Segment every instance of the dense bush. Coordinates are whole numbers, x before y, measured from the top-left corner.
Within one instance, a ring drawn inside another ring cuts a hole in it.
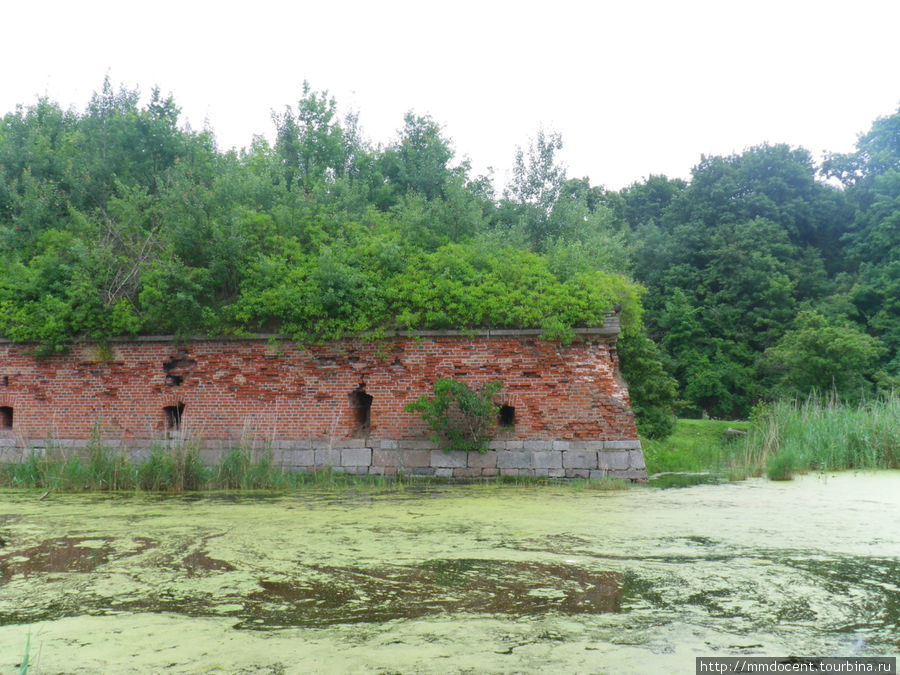
[[[435,434],[432,440],[443,444],[445,450],[487,452],[491,427],[495,426],[500,407],[495,400],[502,387],[502,382],[490,382],[473,391],[465,383],[452,379],[438,378],[433,385],[433,396],[429,398],[425,393],[416,400],[405,405],[407,412],[418,412]]]
[[[259,139],[241,153],[219,153],[211,134],[181,129],[176,103],[155,91],[144,106],[137,91],[114,90],[107,81],[83,113],[65,111],[47,99],[5,115],[0,126],[0,336],[36,343],[38,353],[55,353],[79,339],[99,340],[142,333],[184,335],[279,331],[310,341],[356,332],[403,328],[550,327],[557,336],[571,336],[571,327],[598,325],[612,306],[621,303],[626,327],[640,323],[638,288],[620,274],[627,264],[621,239],[601,206],[588,207],[587,195],[569,194],[565,208],[520,190],[506,200],[496,200],[485,177],[471,176],[466,162],[454,164],[451,143],[432,119],[408,114],[395,142],[375,149],[360,135],[354,118],[338,119],[334,99],[305,85],[299,105],[276,116],[276,144]],[[547,194],[558,194],[566,178],[551,154],[535,165],[522,164],[519,179],[524,185],[542,171],[555,181]],[[523,222],[553,222],[545,236],[526,235]],[[608,250],[584,251],[585,241],[604,246]],[[578,254],[560,265],[567,247]]]

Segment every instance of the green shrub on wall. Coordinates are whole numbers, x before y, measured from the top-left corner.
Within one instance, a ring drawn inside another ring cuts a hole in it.
[[[453,450],[487,452],[490,439],[489,430],[495,424],[499,408],[494,399],[502,388],[502,383],[498,381],[486,383],[473,392],[465,383],[454,380],[441,378],[434,382],[432,399],[423,393],[416,401],[406,404],[405,410],[409,412],[418,412],[422,418],[435,433],[432,440],[443,444],[445,451]]]

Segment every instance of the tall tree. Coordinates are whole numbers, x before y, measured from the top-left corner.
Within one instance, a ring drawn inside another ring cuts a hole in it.
[[[310,193],[316,184],[326,180],[333,180],[346,172],[345,154],[350,148],[345,147],[341,126],[336,118],[337,107],[335,99],[329,96],[327,91],[319,92],[312,90],[308,82],[304,81],[296,113],[289,105],[281,115],[273,115],[277,133],[276,149],[282,163],[286,187],[290,190],[298,182],[306,194]]]
[[[450,141],[444,137],[441,127],[429,116],[418,116],[409,111],[404,118],[404,124],[398,139],[386,149],[381,158],[382,173],[393,185],[397,196],[412,192],[416,192],[428,200],[444,197],[444,187],[454,174],[450,164],[454,154]]]

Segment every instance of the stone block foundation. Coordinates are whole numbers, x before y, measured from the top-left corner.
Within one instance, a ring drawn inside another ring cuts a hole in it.
[[[410,450],[389,447],[398,444],[392,441],[374,441],[368,446],[347,448],[334,441],[331,448],[316,447],[324,441],[302,440],[291,444],[281,441],[277,449],[262,445],[246,448],[254,460],[270,452],[274,465],[290,472],[325,470],[355,474],[425,476],[466,479],[497,476],[522,476],[558,478],[591,478],[615,477],[633,481],[646,481],[646,474],[640,441],[614,441],[610,450],[603,448],[588,451],[586,442],[568,441],[566,450],[492,450],[485,453],[451,451],[447,453],[428,440],[417,443],[430,445],[430,449]],[[0,462],[20,462],[31,453],[86,456],[88,451],[84,439],[58,439],[25,448],[18,447],[12,443],[0,444]],[[134,462],[146,457],[153,448],[180,444],[196,447],[202,444],[186,440],[137,441],[127,445],[105,444],[114,451],[123,449]],[[216,465],[233,446],[205,441],[199,451],[201,460],[208,465]]]

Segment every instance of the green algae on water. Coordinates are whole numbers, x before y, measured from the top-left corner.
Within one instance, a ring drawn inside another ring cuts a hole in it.
[[[900,506],[900,472],[803,477],[789,484],[760,481],[659,490],[647,487],[611,493],[527,486],[458,486],[392,494],[329,494],[186,499],[139,496],[56,495],[45,501],[20,493],[5,494],[0,507],[0,653],[14,666],[30,630],[32,655],[40,654],[39,672],[229,672],[632,672],[691,670],[696,655],[799,653],[881,655],[898,650],[900,550],[894,516]]]

